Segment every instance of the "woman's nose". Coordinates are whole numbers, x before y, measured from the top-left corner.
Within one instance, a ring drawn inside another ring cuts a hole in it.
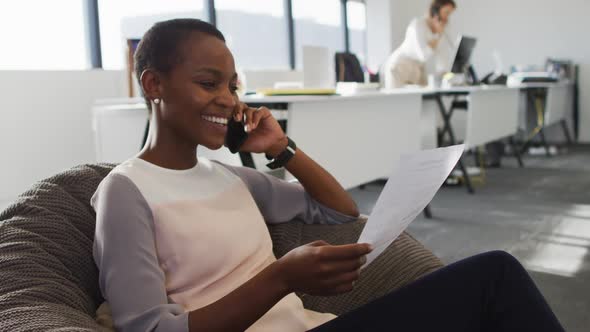
[[[224,107],[233,109],[236,105],[237,102],[236,97],[232,92],[228,90],[227,92],[223,92],[216,96],[215,101],[217,104]]]

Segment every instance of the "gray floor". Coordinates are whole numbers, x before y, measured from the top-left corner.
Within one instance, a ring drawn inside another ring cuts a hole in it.
[[[486,170],[484,182],[480,181],[475,195],[469,195],[463,187],[443,187],[431,204],[434,219],[428,220],[421,216],[410,225],[408,231],[444,261],[448,263],[479,253],[496,249],[506,250],[518,258],[529,271],[567,331],[590,331],[590,147],[575,147],[564,153],[551,158],[541,157],[526,157],[524,170],[517,168],[514,160],[506,159],[502,168]],[[362,213],[369,215],[385,182],[378,182],[367,185],[363,190],[355,189],[350,192],[357,202]]]

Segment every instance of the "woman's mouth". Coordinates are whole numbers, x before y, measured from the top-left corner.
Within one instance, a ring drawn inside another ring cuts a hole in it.
[[[227,131],[228,126],[227,128],[228,119],[224,117],[210,116],[206,115],[202,115],[201,118],[205,121],[203,121],[206,127],[211,128],[208,130],[211,130],[216,133],[221,135],[225,135]]]
[[[221,126],[227,126],[228,120],[227,118],[203,115],[200,117],[205,120],[212,123],[217,124]]]

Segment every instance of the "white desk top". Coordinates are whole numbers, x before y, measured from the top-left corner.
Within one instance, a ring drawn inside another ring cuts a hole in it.
[[[553,83],[530,83],[512,86],[493,85],[462,86],[447,88],[442,88],[414,87],[402,88],[374,91],[351,95],[331,95],[327,96],[311,95],[283,96],[275,96],[249,95],[241,99],[244,103],[295,103],[306,102],[329,101],[345,99],[365,99],[396,95],[406,95],[410,94],[429,95],[440,93],[468,93],[476,91],[497,91],[519,89],[542,88],[547,88],[559,86],[568,86],[573,84],[567,81]]]
[[[293,103],[310,102],[342,100],[363,99],[371,99],[379,97],[389,97],[397,95],[418,95],[420,96],[439,93],[468,93],[473,91],[490,90],[509,90],[517,88],[495,85],[483,86],[468,86],[448,88],[428,88],[414,87],[383,90],[366,92],[350,95],[330,95],[326,96],[312,95],[280,96],[248,95],[240,100],[246,103]]]
[[[550,82],[542,83],[524,83],[514,87],[522,89],[533,88],[547,88],[561,86],[572,86],[574,82],[566,81],[559,81],[561,82],[549,83]]]
[[[553,83],[530,83],[513,86],[490,85],[468,86],[445,88],[412,87],[373,91],[368,91],[357,94],[347,95],[303,95],[281,96],[248,95],[240,99],[246,103],[292,103],[315,102],[327,102],[337,100],[369,99],[379,97],[385,97],[395,95],[411,95],[415,94],[424,95],[430,95],[440,93],[467,93],[475,91],[492,91],[516,89],[543,88],[548,88],[558,86],[568,86],[573,84],[568,81]],[[98,100],[95,102],[95,106],[106,105],[139,104],[144,104],[144,99],[139,96],[134,98],[114,98]],[[128,106],[129,109],[133,109],[138,106]]]
[[[241,101],[248,103],[291,103],[314,102],[328,102],[337,100],[339,101],[344,100],[367,99],[386,97],[393,95],[420,95],[424,93],[418,89],[414,90],[397,89],[399,90],[389,92],[377,91],[365,92],[357,94],[345,95],[293,95],[275,96],[253,95],[249,95],[241,98]]]

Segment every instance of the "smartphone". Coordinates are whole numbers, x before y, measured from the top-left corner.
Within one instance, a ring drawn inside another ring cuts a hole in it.
[[[248,136],[244,129],[244,123],[235,121],[233,117],[228,121],[225,142],[226,148],[227,146],[231,153],[237,153],[242,145],[246,140]]]

